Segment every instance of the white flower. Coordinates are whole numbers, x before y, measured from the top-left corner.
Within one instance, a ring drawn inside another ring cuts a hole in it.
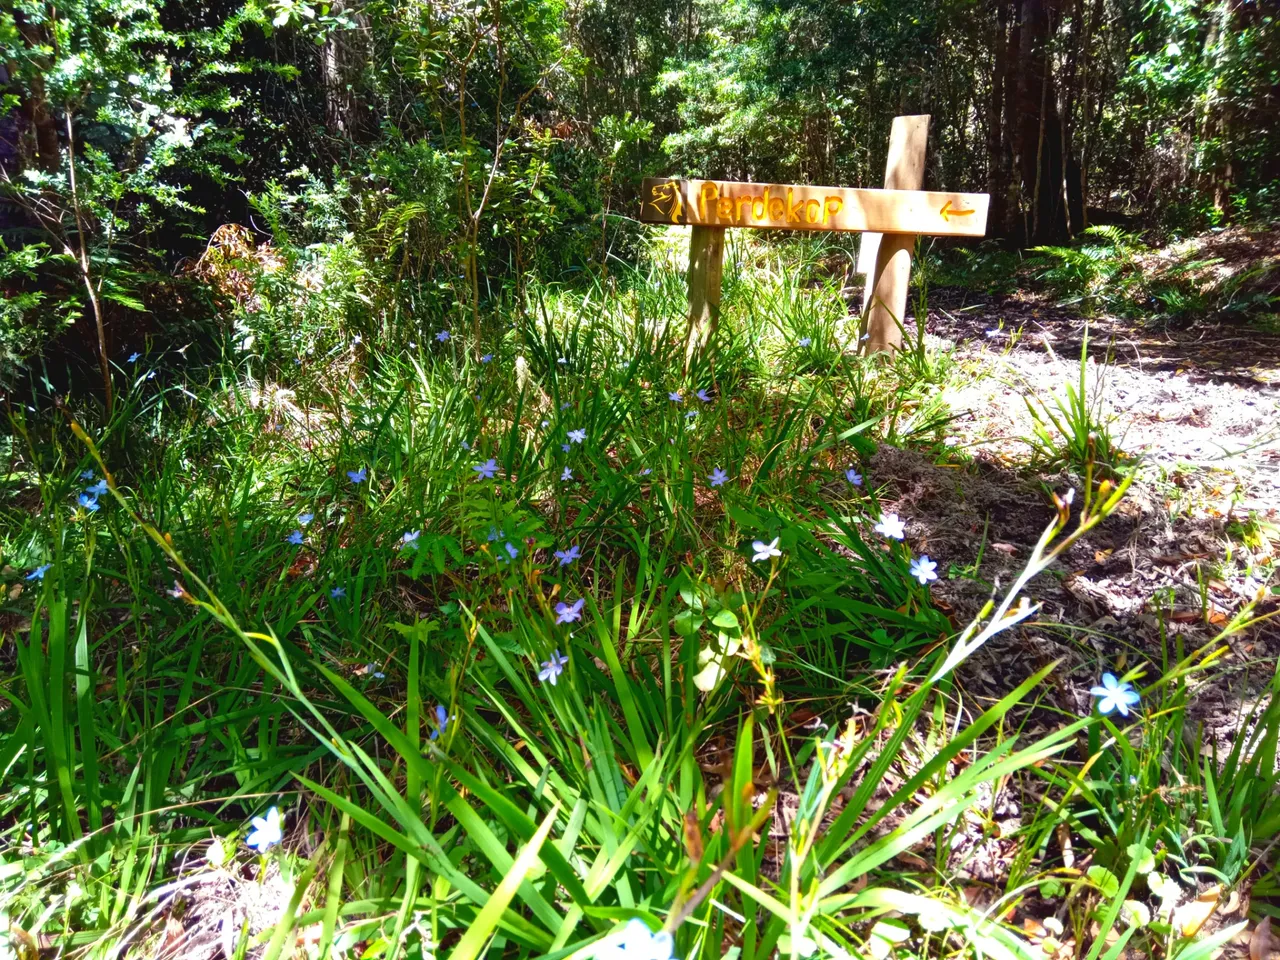
[[[1129,682],[1119,682],[1113,674],[1108,672],[1103,674],[1102,685],[1091,688],[1090,694],[1099,698],[1098,708],[1100,713],[1106,715],[1117,709],[1122,716],[1129,717],[1129,708],[1138,704],[1140,695]]]
[[[874,527],[875,531],[887,538],[899,540],[903,539],[905,535],[905,524],[896,513],[882,514],[878,524]]]
[[[753,562],[757,562],[775,557],[781,556],[781,552],[778,548],[780,538],[775,537],[770,543],[766,543],[760,540],[753,541],[752,547],[754,551]]]
[[[251,830],[246,840],[247,845],[263,853],[272,846],[281,842],[282,838],[283,818],[276,806],[272,806],[268,811],[265,817],[254,817],[251,822]]]
[[[624,925],[616,929],[601,941],[595,952],[596,960],[673,960],[674,945],[672,935],[665,931],[653,933],[645,923],[637,918],[633,918]]]
[[[922,586],[930,581],[938,579],[936,571],[937,565],[927,554],[911,561],[910,568],[911,575],[917,579]]]

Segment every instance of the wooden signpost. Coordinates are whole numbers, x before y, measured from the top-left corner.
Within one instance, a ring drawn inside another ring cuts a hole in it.
[[[918,235],[979,237],[985,234],[989,195],[921,190],[929,116],[896,117],[893,127],[886,173],[886,190],[699,180],[645,179],[642,189],[641,221],[692,226],[688,273],[690,312],[688,355],[692,356],[718,322],[725,229],[738,228],[862,232],[859,271],[868,275],[863,307],[867,317],[869,350],[892,350],[901,346],[900,322],[905,312],[911,253]]]

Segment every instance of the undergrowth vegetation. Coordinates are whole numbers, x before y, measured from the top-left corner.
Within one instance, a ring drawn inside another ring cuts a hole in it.
[[[1259,700],[1228,756],[1201,755],[1186,708],[1249,610],[1196,650],[1172,642],[1162,661],[1098,665],[1098,711],[1066,717],[1043,700],[1058,663],[1029,664],[1022,681],[996,699],[968,698],[954,672],[996,635],[1036,617],[1036,578],[1120,504],[1132,473],[1100,458],[1083,392],[1056,458],[1076,479],[1045,502],[1045,533],[1022,573],[965,627],[931,600],[938,565],[913,548],[902,518],[881,508],[872,457],[880,444],[942,449],[948,416],[937,385],[949,367],[923,343],[894,357],[862,357],[829,247],[734,247],[723,320],[705,355],[684,369],[684,285],[668,261],[572,290],[542,283],[482,325],[435,323],[402,342],[327,318],[328,341],[265,337],[274,292],[311,268],[290,258],[252,280],[236,322],[254,336],[199,382],[168,353],[130,357],[116,371],[123,388],[110,418],[82,397],[55,408],[41,388],[9,411],[0,637],[12,678],[0,687],[1,900],[11,952],[27,958],[50,946],[79,956],[568,957],[1120,956],[1127,943],[1163,957],[1208,958],[1240,925],[1202,930],[1216,900],[1242,881],[1275,889],[1277,701]],[[1011,865],[974,895],[968,858],[997,841],[1012,845]]]

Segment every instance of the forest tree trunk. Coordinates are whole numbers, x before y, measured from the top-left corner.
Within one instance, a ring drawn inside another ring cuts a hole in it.
[[[1052,18],[1051,0],[1022,0],[1020,23],[1019,75],[1017,89],[1017,133],[1015,150],[1025,203],[1026,243],[1032,245],[1063,243],[1067,238],[1067,219],[1063,195],[1064,169],[1063,129],[1058,115],[1057,94],[1048,47]]]

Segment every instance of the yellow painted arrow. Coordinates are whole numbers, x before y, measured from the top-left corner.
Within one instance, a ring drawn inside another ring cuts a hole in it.
[[[960,217],[972,215],[977,211],[971,209],[967,210],[952,209],[950,199],[944,204],[940,210],[940,214],[945,221],[949,222],[950,217]]]

